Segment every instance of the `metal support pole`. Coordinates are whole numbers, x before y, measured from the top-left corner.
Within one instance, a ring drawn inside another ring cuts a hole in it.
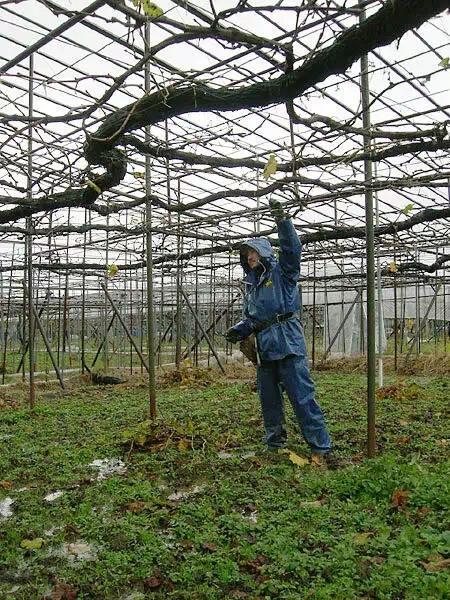
[[[104,336],[98,348],[90,368],[92,369],[95,365],[102,350],[105,342],[105,338]],[[113,325],[116,317],[116,314],[114,313],[109,323],[107,328],[107,332],[109,332]]]
[[[182,266],[179,257],[183,251],[183,239],[181,235],[181,228],[180,224],[181,214],[179,211],[177,214],[177,261],[176,284],[176,327],[175,350],[175,364],[177,369],[180,369],[181,359],[181,349],[182,327],[183,320],[181,288],[182,280]],[[180,180],[178,180],[178,202],[181,204]]]
[[[18,366],[16,370],[17,373],[21,370],[25,357],[28,352],[29,347],[29,343],[27,340],[23,348],[23,352]],[[41,317],[45,309],[48,304],[49,292],[47,292],[47,295],[41,307],[40,308],[38,313],[39,317]],[[27,293],[26,288],[24,288],[24,293]]]
[[[450,333],[448,329],[448,326],[450,329],[450,324],[448,325],[447,325],[446,302],[447,301],[446,296],[446,283],[445,272],[442,279],[443,291],[443,312],[444,334],[444,346],[443,350],[445,354],[447,351],[447,338]]]
[[[376,263],[377,271],[376,281],[377,281],[377,319],[378,321],[377,326],[378,356],[378,383],[379,387],[382,387],[384,383],[383,362],[383,337],[382,333],[384,324],[383,315],[382,279],[381,272],[381,264],[379,251],[377,251]],[[379,227],[379,205],[378,194],[375,192],[376,223],[376,226]],[[377,173],[376,164],[375,165],[375,177],[377,177]]]
[[[207,335],[212,331],[213,331],[216,326],[225,315],[227,315],[230,310],[236,302],[243,297],[239,294],[232,300],[230,304],[221,311],[215,318],[205,331]],[[184,351],[182,358],[185,360],[205,338],[203,332],[202,335],[197,337],[189,348]]]
[[[160,356],[160,353],[162,345],[173,326],[174,322],[176,318],[176,314],[172,315],[171,319],[164,332],[160,332],[160,337],[157,348],[156,347],[155,353]]]
[[[420,291],[419,283],[420,282],[416,281],[415,288],[416,306],[415,329],[415,335],[412,342],[410,349],[408,350],[405,362],[409,359],[410,351],[415,345],[417,357],[420,353],[420,336],[416,336],[420,329],[421,320]],[[419,253],[417,248],[415,254],[415,259],[418,264],[419,261]]]
[[[181,287],[181,293],[196,322],[203,335],[209,346],[222,372],[225,374],[225,370],[216,351],[215,350],[213,345],[208,335],[204,329],[198,317],[187,296],[183,289]]]
[[[405,288],[401,286],[401,329],[400,350],[400,354],[403,354],[403,350],[405,338],[406,313],[406,307]]]
[[[14,266],[15,244],[13,242],[11,261],[11,270],[9,282],[9,286],[7,302],[7,307],[6,324],[4,328],[3,353],[1,373],[2,375],[2,384],[6,383],[5,382],[6,366],[6,361],[8,340],[9,328],[11,313],[11,306],[12,284],[12,267]],[[445,301],[445,295],[444,297],[444,303]]]
[[[367,453],[369,458],[374,457],[376,452],[375,423],[376,362],[375,331],[375,291],[374,236],[374,206],[372,188],[372,161],[365,159],[364,164],[365,195],[366,241],[367,302],[367,438]],[[371,154],[371,142],[369,131],[371,126],[370,115],[370,99],[368,70],[368,57],[365,53],[361,58],[361,94],[363,127],[366,132],[363,136],[364,153]],[[366,16],[364,0],[358,1],[361,10],[359,17],[360,23],[364,23]]]
[[[150,375],[150,368],[145,359],[138,346],[134,340],[129,330],[120,313],[108,291],[104,283],[100,281],[100,284],[104,292],[106,297],[110,303],[113,310],[118,319],[122,326],[133,347],[138,355],[140,359],[142,364]]]
[[[327,273],[327,267],[325,259],[323,266],[324,280],[324,326],[323,347],[324,353],[327,347],[327,344],[330,345],[330,328],[329,315],[328,296]],[[323,356],[322,361],[325,360]]]
[[[321,363],[325,361],[333,345],[337,339],[345,324],[355,305],[359,300],[361,296],[362,291],[358,291],[356,295],[345,315],[338,329],[329,344],[322,358]]]
[[[83,268],[82,281],[82,293],[81,316],[81,330],[80,334],[81,356],[81,365],[82,375],[85,371],[85,363],[86,359],[85,352],[85,343],[86,331],[85,327],[86,315],[86,272]],[[86,253],[87,235],[85,230],[83,237],[83,263],[86,263]],[[87,222],[87,211],[85,208],[84,215],[84,221]]]
[[[151,225],[152,219],[152,208],[150,199],[151,187],[151,160],[149,155],[145,156],[145,188],[147,200],[146,201],[145,211],[146,233],[145,237],[146,243],[146,277],[147,287],[146,291],[147,309],[147,327],[148,389],[149,410],[151,419],[156,418],[156,389],[154,339],[154,320],[153,297],[153,262],[152,239]],[[151,80],[150,63],[148,60],[145,65],[145,89],[147,93],[151,91]],[[151,24],[147,21],[145,24],[145,52],[149,52],[151,46],[150,35],[150,28]],[[145,127],[145,141],[150,144],[150,126]]]
[[[198,271],[198,256],[196,256],[195,263],[195,311],[198,316],[199,312],[199,299],[198,288],[199,284]],[[196,344],[194,350],[194,363],[197,368],[198,366],[199,352],[199,344]],[[199,324],[195,323],[194,332],[194,340],[199,338],[199,330],[198,325]],[[198,251],[198,239],[195,240],[195,247]]]
[[[438,312],[438,303],[436,300],[434,308],[434,322],[433,326],[434,346],[434,352],[435,356],[437,355],[438,347],[438,332],[437,328]],[[439,284],[438,277],[438,268],[436,271],[435,284],[437,290]],[[439,257],[438,250],[436,247],[436,261],[437,261]]]
[[[312,319],[312,365],[313,369],[315,368],[316,358],[316,323],[316,248],[314,243],[313,250],[313,296]]]
[[[260,231],[260,212],[259,214],[260,206],[260,198],[261,197],[257,196],[256,201],[256,207],[257,211],[255,214],[255,218],[254,223],[255,233],[259,233]],[[256,174],[256,187],[257,191],[259,191],[260,185],[260,171],[261,170],[257,169]],[[295,161],[293,161],[293,164],[295,164]]]
[[[41,334],[47,351],[49,355],[54,369],[62,389],[65,389],[63,378],[59,368],[58,367],[57,362],[52,352],[50,344],[47,337],[38,312],[30,296],[29,292],[26,288],[25,282],[23,282],[24,288],[25,286],[25,291],[28,295],[32,311],[33,311],[35,322]]]
[[[29,403],[30,409],[34,409],[35,405],[35,379],[34,375],[35,365],[35,328],[33,307],[33,245],[32,230],[33,226],[32,217],[26,219],[28,233],[26,238],[27,250],[27,277],[28,289],[25,295],[27,297],[28,321],[29,367]],[[27,184],[27,199],[31,205],[32,199],[33,171],[32,153],[33,151],[33,139],[32,141],[33,127],[31,121],[28,127],[28,161]],[[33,96],[34,74],[34,55],[30,53],[29,62],[29,80],[28,99],[29,103],[28,110],[29,117],[33,117]]]
[[[108,304],[106,294],[103,302],[104,316],[103,324],[104,330],[103,357],[103,370],[106,375],[109,369],[109,330],[107,327],[107,316]],[[109,263],[109,230],[107,229],[105,244],[106,242],[105,257],[105,261],[108,269]],[[104,278],[106,291],[109,287],[109,276],[107,273]],[[108,229],[109,226],[109,212],[106,217],[106,223]],[[107,202],[107,208],[109,205],[109,199]]]
[[[396,373],[398,369],[398,323],[397,300],[397,280],[395,272],[393,275],[394,305],[394,367]],[[394,261],[395,263],[396,257],[394,252]]]
[[[436,300],[438,294],[441,287],[440,283],[435,290],[435,292],[427,308],[423,318],[421,319],[420,323],[417,324],[416,329],[415,335],[411,343],[405,358],[405,364],[406,364],[411,354],[413,349],[418,343],[422,331],[426,325],[428,316],[431,311]]]

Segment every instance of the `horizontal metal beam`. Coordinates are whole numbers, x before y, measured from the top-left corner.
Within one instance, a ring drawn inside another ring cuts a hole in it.
[[[0,67],[0,73],[5,73],[35,52],[51,41],[56,38],[62,33],[83,20],[87,16],[105,4],[105,0],[96,0],[83,10],[75,14],[66,21],[51,31],[49,33],[33,44],[29,46],[12,59]]]

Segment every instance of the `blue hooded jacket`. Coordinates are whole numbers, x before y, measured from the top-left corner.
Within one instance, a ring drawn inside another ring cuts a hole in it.
[[[290,218],[278,223],[278,232],[280,244],[280,252],[278,261],[267,238],[255,238],[247,241],[242,245],[256,250],[260,256],[260,265],[254,269],[250,269],[245,254],[241,252],[241,263],[246,275],[244,281],[246,285],[246,291],[244,307],[244,319],[232,328],[239,334],[241,340],[249,336],[260,322],[274,319],[277,315],[300,311],[300,299],[297,285],[300,274],[301,243]],[[298,318],[293,317],[285,321],[271,325],[257,334],[258,353],[262,361],[280,360],[289,355],[306,356],[306,349],[303,333]]]

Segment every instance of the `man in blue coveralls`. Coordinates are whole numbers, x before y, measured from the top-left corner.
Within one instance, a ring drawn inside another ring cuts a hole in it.
[[[226,334],[227,340],[233,343],[244,340],[252,334],[256,334],[258,358],[257,381],[265,428],[265,441],[269,449],[283,448],[286,444],[287,436],[282,395],[282,388],[286,391],[300,425],[301,431],[316,460],[323,463],[332,446],[322,411],[315,399],[315,388],[309,372],[304,335],[298,316],[300,305],[299,291],[297,286],[300,274],[301,243],[291,220],[284,212],[279,201],[271,200],[269,204],[277,225],[280,247],[280,253],[277,261],[268,238],[256,238],[248,240],[241,246],[240,258],[245,274],[246,293],[245,298],[244,319],[229,329]]]

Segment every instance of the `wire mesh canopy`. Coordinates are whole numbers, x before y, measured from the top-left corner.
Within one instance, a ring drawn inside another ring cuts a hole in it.
[[[448,257],[450,164],[448,155],[450,22],[448,2],[311,0],[301,2],[160,0],[157,4],[136,1],[100,0],[68,6],[49,0],[1,1],[0,133],[1,263],[3,282],[19,289],[24,267],[23,239],[28,230],[33,236],[33,266],[52,280],[69,271],[72,290],[81,286],[81,278],[98,289],[98,279],[114,264],[115,281],[141,279],[145,262],[146,203],[150,203],[155,284],[164,272],[205,273],[209,278],[212,259],[218,278],[241,240],[256,235],[273,235],[274,229],[268,210],[269,197],[277,198],[291,214],[304,243],[303,275],[311,280],[313,259],[316,278],[353,289],[365,272],[364,193],[369,185],[376,195],[376,248],[386,278],[394,272],[410,280],[444,268]],[[369,49],[370,128],[363,128],[359,56]],[[365,182],[364,159],[373,161],[373,181]],[[232,255],[231,270],[238,277],[238,256]],[[146,175],[144,156],[151,156],[150,173]],[[363,146],[363,133],[371,139],[369,152]],[[144,23],[149,23],[149,41],[144,38]],[[371,25],[364,30],[363,8]],[[148,65],[148,85],[144,81],[144,64]],[[269,175],[265,166],[271,161],[274,173]]]

